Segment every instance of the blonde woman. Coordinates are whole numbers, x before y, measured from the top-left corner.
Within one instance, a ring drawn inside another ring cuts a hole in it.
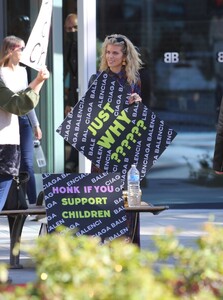
[[[142,100],[140,96],[141,92],[141,82],[140,78],[139,71],[142,67],[142,62],[140,58],[140,55],[133,44],[126,36],[119,34],[113,34],[106,37],[102,45],[101,54],[101,59],[100,63],[99,72],[105,71],[111,76],[115,77],[119,83],[123,86],[131,86],[131,95],[129,99],[130,104],[134,102],[140,101],[141,103]]]
[[[101,54],[101,58],[99,70],[98,74],[92,75],[89,84],[91,84],[97,76],[99,76],[102,71],[107,72],[110,76],[114,78],[118,81],[120,85],[128,87],[131,91],[129,99],[129,103],[131,104],[135,102],[141,102],[142,100],[140,96],[141,92],[141,82],[139,72],[142,66],[142,62],[139,54],[135,47],[132,43],[126,36],[119,34],[113,34],[106,37],[102,45]],[[127,212],[127,224],[129,231],[129,236],[133,243],[139,244],[139,227],[135,225],[140,221],[137,218],[136,214]],[[100,173],[102,171],[92,164],[92,172]],[[138,228],[138,230],[135,230],[135,227]]]

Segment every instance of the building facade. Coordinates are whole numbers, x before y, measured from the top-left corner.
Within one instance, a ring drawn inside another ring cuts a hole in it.
[[[64,118],[63,106],[64,102],[63,49],[64,39],[64,19],[68,13],[74,12],[78,13],[79,86],[79,97],[83,94],[87,87],[87,81],[89,77],[97,68],[96,61],[99,57],[99,48],[106,35],[114,33],[122,33],[129,37],[138,48],[145,64],[143,72],[143,97],[146,104],[162,118],[166,120],[177,132],[214,132],[223,89],[223,0],[217,0],[115,0],[111,1],[107,0],[74,0],[70,1],[54,0],[52,23],[47,61],[47,65],[52,75],[42,91],[40,103],[37,110],[43,132],[43,139],[42,143],[47,159],[47,172],[64,172],[64,142],[55,131]],[[41,6],[41,0],[0,0],[0,40],[6,35],[13,34],[23,37],[26,42]]]

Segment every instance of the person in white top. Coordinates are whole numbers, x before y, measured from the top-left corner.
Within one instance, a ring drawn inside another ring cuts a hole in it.
[[[19,131],[19,127],[18,122],[14,122],[17,116],[26,114],[38,104],[39,100],[39,93],[42,86],[44,82],[49,76],[49,72],[46,67],[43,67],[38,73],[36,77],[29,85],[27,89],[15,93],[6,87],[4,83],[0,77],[0,211],[4,208],[9,190],[14,176],[18,176],[19,172],[20,157],[19,142],[18,137],[14,134]],[[4,132],[7,131],[9,135],[7,137]]]
[[[16,115],[12,115],[12,121],[16,129],[13,134],[14,137],[13,142],[14,143],[20,144],[21,157],[20,166],[20,172],[26,172],[29,174],[30,178],[27,185],[27,195],[29,204],[35,204],[37,195],[36,194],[36,185],[34,173],[33,160],[33,132],[36,139],[42,139],[42,132],[40,127],[39,122],[34,109],[32,109],[27,115],[19,116],[19,120]],[[22,52],[25,46],[24,41],[18,37],[12,36],[8,36],[4,38],[2,45],[2,50],[0,70],[0,77],[8,88],[14,92],[26,89],[28,85],[28,78],[26,68],[19,64]],[[8,144],[12,143],[11,138],[12,138],[9,133],[9,128],[5,127],[3,131],[6,141]],[[19,122],[19,126],[15,125]]]

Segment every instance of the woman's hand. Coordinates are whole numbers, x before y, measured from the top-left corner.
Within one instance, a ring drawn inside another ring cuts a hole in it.
[[[65,110],[65,116],[69,115],[67,114],[70,113],[72,111],[73,107],[68,105],[66,105]]]
[[[38,73],[36,77],[29,85],[30,88],[34,90],[38,95],[40,91],[42,86],[45,81],[45,80],[49,78],[50,74],[46,66],[45,66],[41,68]]]
[[[34,135],[36,139],[41,140],[42,138],[42,132],[40,126],[35,126],[33,130],[34,131]]]
[[[142,100],[140,96],[136,93],[132,93],[129,98],[129,104],[140,102],[142,102]]]
[[[37,79],[38,78],[40,82],[45,80],[49,78],[50,74],[46,66],[45,66],[43,67],[39,70],[39,71],[37,75]]]

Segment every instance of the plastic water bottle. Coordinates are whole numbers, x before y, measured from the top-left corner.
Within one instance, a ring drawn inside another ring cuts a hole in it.
[[[46,162],[44,153],[42,149],[42,147],[39,140],[34,140],[34,152],[37,164],[39,168],[44,167],[46,166]]]
[[[141,198],[140,181],[140,174],[136,167],[136,165],[132,164],[127,176],[128,188],[128,203],[129,207],[136,206],[140,206],[141,202]]]

